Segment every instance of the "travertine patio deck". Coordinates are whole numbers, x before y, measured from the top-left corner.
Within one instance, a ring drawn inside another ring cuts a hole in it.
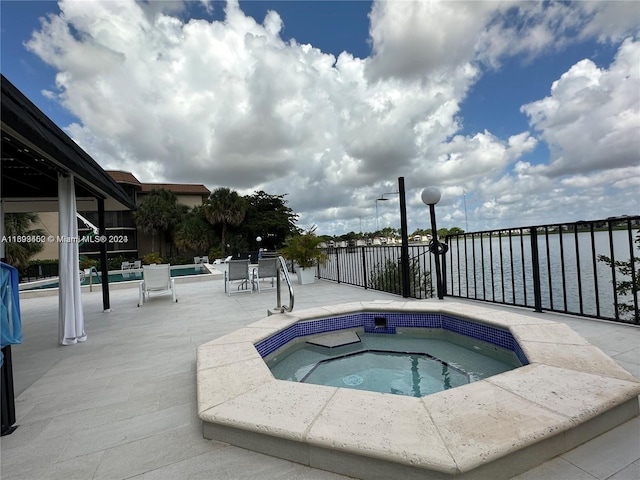
[[[340,479],[344,477],[205,439],[197,413],[195,364],[197,346],[265,317],[267,309],[275,306],[275,291],[226,297],[221,280],[178,284],[179,303],[172,303],[169,297],[154,297],[141,308],[136,308],[138,291],[135,287],[111,291],[111,312],[103,314],[100,290],[83,294],[88,342],[67,347],[57,346],[57,297],[22,299],[24,344],[13,347],[14,377],[19,428],[11,435],[1,438],[1,479],[185,479],[189,478],[242,479]],[[519,480],[542,479],[640,479],[640,418],[636,418],[577,448],[519,476]],[[566,323],[636,376],[640,378],[640,328],[517,309],[520,314],[536,315]],[[394,295],[321,281],[312,285],[296,286],[296,309],[350,302],[355,300],[400,299]]]

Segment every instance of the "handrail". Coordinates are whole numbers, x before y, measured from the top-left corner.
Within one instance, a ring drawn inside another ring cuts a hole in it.
[[[277,296],[277,304],[276,309],[280,310],[281,313],[288,312],[292,312],[294,305],[294,292],[291,280],[288,271],[286,263],[282,256],[277,256],[277,263],[279,263],[279,267],[282,271],[289,290],[289,306],[281,306],[281,291],[280,276],[279,271],[276,276]]]

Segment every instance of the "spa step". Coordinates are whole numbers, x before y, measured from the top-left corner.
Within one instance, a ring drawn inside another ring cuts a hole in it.
[[[331,348],[352,344],[360,342],[360,338],[355,331],[343,331],[341,332],[331,333],[319,336],[314,338],[313,342],[306,342],[313,345]]]

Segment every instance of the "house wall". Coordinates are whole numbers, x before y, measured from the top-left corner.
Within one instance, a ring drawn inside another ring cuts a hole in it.
[[[105,211],[108,217],[106,226],[108,235],[125,236],[129,237],[129,244],[113,244],[109,246],[109,257],[120,255],[129,259],[141,258],[153,251],[151,236],[143,233],[136,228],[132,218],[132,212],[122,209],[122,204],[108,198],[105,202]],[[59,230],[57,211],[43,211],[38,213],[40,221],[35,227],[44,230],[47,236],[51,235],[57,237]],[[44,243],[44,249],[33,257],[34,260],[59,259],[58,245],[55,241]],[[78,211],[86,216],[90,222],[97,226],[97,206],[95,202],[83,202],[78,204]],[[184,194],[176,194],[178,203],[192,208],[203,204],[203,199],[202,195]],[[160,253],[164,256],[175,255],[176,251],[171,251],[172,243],[164,241],[160,234],[155,235],[155,252]],[[147,194],[136,192],[136,204],[140,204]],[[129,192],[126,187],[132,188],[131,186],[123,185],[126,191],[133,196],[134,192]],[[98,249],[94,247],[95,252],[90,252],[90,256],[95,256]],[[87,231],[80,231],[81,235]]]

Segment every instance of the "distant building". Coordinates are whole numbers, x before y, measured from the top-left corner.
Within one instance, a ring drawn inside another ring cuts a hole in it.
[[[109,242],[107,249],[108,257],[122,256],[128,258],[140,258],[151,252],[151,236],[138,231],[135,221],[134,212],[130,210],[119,210],[115,203],[105,202],[105,226],[108,237],[122,241]],[[172,192],[176,195],[178,203],[191,207],[203,204],[212,192],[202,184],[142,183],[131,172],[117,171],[106,171],[123,189],[136,205],[140,205],[143,200],[152,190],[163,188]],[[58,212],[44,212],[39,214],[42,227],[46,232],[55,236],[58,231]],[[45,259],[58,258],[58,249],[56,243],[47,243],[43,251],[33,258]],[[85,244],[80,247],[80,254],[96,258],[100,254],[96,244]],[[162,247],[163,254],[175,254],[170,243],[156,236],[155,242],[156,252]],[[98,225],[97,211],[77,211],[93,225]],[[90,227],[79,221],[78,228],[80,237],[90,232]]]

